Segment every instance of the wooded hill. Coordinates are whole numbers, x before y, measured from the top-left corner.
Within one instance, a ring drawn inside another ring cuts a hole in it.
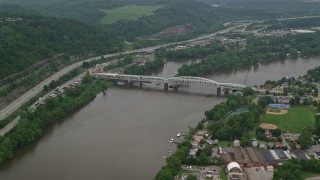
[[[65,53],[71,55],[81,55],[85,56],[90,53],[99,54],[113,52],[119,48],[121,48],[120,42],[116,37],[111,34],[84,24],[73,20],[52,18],[53,17],[44,17],[36,15],[19,15],[19,13],[10,13],[0,12],[0,17],[3,17],[3,21],[0,24],[0,80],[7,76],[23,70],[40,61],[60,53]],[[5,21],[4,17],[9,17],[16,20],[14,21]]]

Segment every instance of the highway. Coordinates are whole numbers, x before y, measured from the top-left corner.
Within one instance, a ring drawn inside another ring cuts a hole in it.
[[[95,60],[101,59],[101,57],[107,58],[115,56],[122,54],[130,54],[140,52],[151,52],[161,47],[167,47],[167,46],[180,44],[193,42],[208,39],[213,37],[220,33],[224,33],[236,29],[245,27],[253,23],[242,23],[242,24],[230,27],[217,32],[206,35],[201,36],[197,38],[192,39],[173,43],[164,44],[162,45],[127,51],[119,53],[109,54],[104,55],[95,57],[80,61],[68,66],[54,74],[45,80],[40,83],[36,86],[18,98],[6,107],[0,111],[0,121],[6,118],[21,107],[21,105],[27,102],[32,98],[42,91],[44,85],[48,85],[53,80],[58,80],[62,76],[68,73],[74,69],[81,66],[83,62],[89,62]],[[5,131],[14,127],[18,122],[20,118],[18,116],[14,121],[10,123],[4,128],[0,132],[0,134]],[[320,17],[320,16],[302,16],[304,17],[285,18],[279,19],[275,19],[279,21],[295,19],[303,19],[307,18]]]
[[[17,116],[17,117],[3,128],[0,130],[0,136],[2,136],[6,134],[8,132],[14,127],[16,126],[14,125],[17,125],[20,119],[20,116]]]
[[[32,98],[42,91],[44,85],[49,85],[49,83],[53,80],[57,80],[62,76],[68,73],[74,69],[81,66],[83,62],[89,62],[95,60],[101,59],[101,57],[107,58],[119,55],[119,53],[116,53],[112,54],[108,54],[91,58],[77,62],[64,68],[40,83],[32,89],[28,91],[24,94],[18,98],[6,107],[0,111],[0,121],[4,119],[10,115],[15,111],[21,107],[21,105],[27,102]],[[177,42],[175,43],[170,43],[162,45],[150,47],[134,50],[123,52],[121,53],[124,54],[130,54],[140,52],[151,52],[158,48],[178,44],[188,43],[206,39],[210,38],[218,34],[219,33],[224,33],[232,30],[237,28],[244,27],[250,24],[251,23],[245,23],[247,24],[243,24],[231,27],[228,28],[214,33],[189,40]]]

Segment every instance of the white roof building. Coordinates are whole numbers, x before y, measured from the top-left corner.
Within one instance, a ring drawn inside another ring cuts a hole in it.
[[[228,173],[242,173],[242,170],[240,166],[237,162],[232,162],[228,164],[227,167]]]

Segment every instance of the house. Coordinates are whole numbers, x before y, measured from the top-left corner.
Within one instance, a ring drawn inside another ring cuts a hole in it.
[[[269,148],[273,148],[274,147],[274,143],[271,142],[267,143],[267,144]]]
[[[295,147],[298,151],[299,150],[301,149],[301,145],[297,143],[296,142]]]
[[[240,141],[238,140],[234,140],[234,147],[240,147]]]
[[[195,149],[190,149],[189,156],[193,157],[191,158],[196,158],[196,155],[198,151],[198,148],[193,148]]]
[[[278,141],[275,142],[275,147],[278,148],[282,148],[282,143]]]
[[[260,142],[259,144],[259,148],[262,149],[267,149],[267,143],[265,142]]]
[[[283,132],[282,137],[287,140],[294,141],[292,142],[298,141],[300,134],[298,133],[284,133]]]
[[[259,141],[256,140],[252,141],[252,145],[253,147],[257,147],[258,146],[258,142]]]

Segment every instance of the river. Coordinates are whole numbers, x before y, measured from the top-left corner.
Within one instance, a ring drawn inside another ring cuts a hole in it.
[[[216,92],[212,87],[182,87],[178,93],[169,92],[167,93],[161,92],[160,87],[156,91],[146,87],[142,89],[110,88],[105,94],[101,93],[89,104],[77,112],[49,127],[39,140],[18,151],[13,159],[6,162],[0,166],[0,180],[86,180],[90,179],[95,180],[123,180],[128,179],[151,180],[165,162],[162,156],[167,155],[168,150],[174,150],[175,144],[169,143],[170,138],[187,129],[187,126],[193,126],[204,117],[204,111],[225,100],[223,97],[210,96]],[[261,64],[253,67],[215,72],[207,77],[220,82],[226,82],[243,83],[248,73],[246,85],[262,84],[267,79],[275,80],[285,76],[295,76],[304,74],[309,69],[320,65],[319,58],[300,59],[294,60],[288,60],[266,64]],[[169,62],[157,76],[173,76],[182,63]]]

